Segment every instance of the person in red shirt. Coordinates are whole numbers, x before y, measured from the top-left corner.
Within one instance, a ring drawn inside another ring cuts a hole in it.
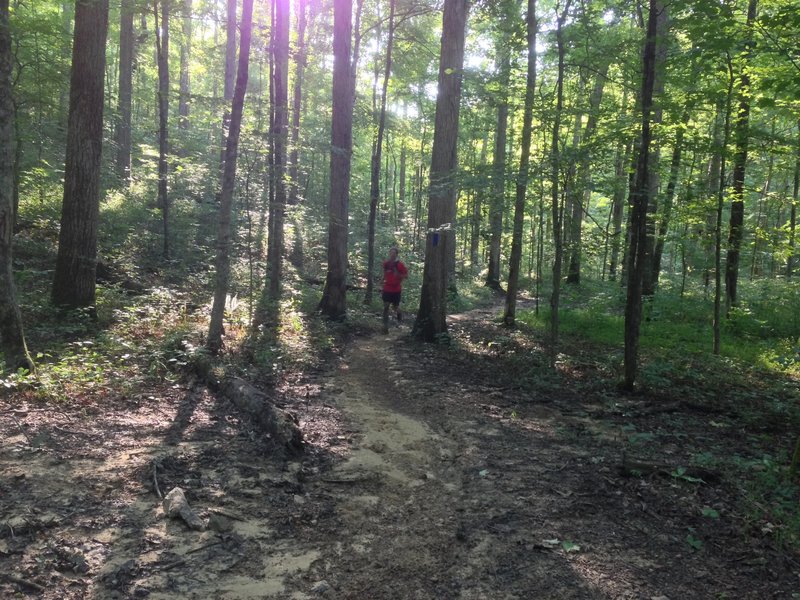
[[[401,301],[402,283],[408,276],[408,272],[406,266],[397,258],[398,254],[398,250],[395,246],[389,249],[388,259],[383,261],[383,271],[384,275],[383,279],[382,298],[384,303],[383,318],[383,332],[388,334],[388,326],[389,312],[390,304],[396,312],[397,321],[402,322],[402,314],[399,306]]]

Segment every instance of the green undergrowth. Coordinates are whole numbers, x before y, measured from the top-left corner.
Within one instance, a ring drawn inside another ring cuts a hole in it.
[[[739,490],[737,505],[753,534],[772,537],[779,546],[800,549],[800,477],[797,464],[792,468],[792,454],[797,444],[800,425],[800,289],[796,282],[776,281],[741,282],[740,303],[722,323],[720,356],[712,353],[712,301],[702,288],[690,288],[682,295],[666,281],[657,295],[644,304],[640,343],[640,364],[638,381],[641,395],[655,402],[678,401],[705,408],[692,419],[707,414],[707,428],[734,428],[742,432],[740,443],[732,454],[731,448],[711,442],[696,458],[695,464],[723,471]],[[595,283],[565,289],[560,314],[560,384],[591,394],[598,402],[611,391],[605,403],[614,406],[613,390],[621,379],[624,342],[624,296],[617,286]],[[544,305],[538,316],[526,309],[518,313],[524,334],[546,341],[550,325],[550,312]],[[558,392],[549,379],[536,380],[547,368],[543,365],[528,367],[530,390]],[[626,437],[630,443],[645,444],[660,459],[658,436],[649,431],[635,431]],[[662,418],[672,438],[684,435],[685,422],[666,415]],[[544,351],[527,355],[531,363],[542,362]]]
[[[741,286],[742,301],[722,323],[720,357],[713,356],[712,300],[705,297],[702,289],[691,290],[681,297],[669,288],[644,303],[640,340],[644,384],[650,378],[656,383],[665,383],[669,380],[683,380],[696,370],[701,384],[707,385],[705,378],[717,371],[734,371],[734,376],[747,376],[755,370],[796,381],[800,374],[800,288],[797,284],[784,282],[748,282]],[[624,347],[624,297],[616,286],[595,284],[594,288],[567,288],[559,315],[560,331],[565,340],[577,340],[608,347],[611,360],[620,360],[622,355],[614,352]],[[531,310],[519,311],[518,320],[542,334],[550,330],[550,310],[544,306],[537,317]]]

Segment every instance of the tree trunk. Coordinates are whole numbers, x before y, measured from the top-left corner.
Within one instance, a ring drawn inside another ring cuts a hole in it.
[[[657,236],[656,228],[658,223],[660,176],[660,153],[661,149],[660,136],[657,135],[655,139],[651,140],[651,145],[648,169],[648,200],[644,262],[642,277],[642,294],[649,297],[654,295],[656,290],[657,276],[654,270],[654,260]],[[655,62],[654,66],[655,76],[653,95],[654,99],[651,116],[651,123],[656,125],[656,130],[651,129],[651,136],[654,130],[658,134],[658,126],[662,123],[668,46],[668,33],[669,29],[668,4],[662,0],[658,0],[656,7],[657,12]]]
[[[508,88],[510,73],[510,41],[507,36],[501,36],[498,40],[499,44],[497,50],[499,57],[499,84],[497,112],[497,126],[495,132],[495,140],[492,171],[492,181],[489,211],[490,242],[488,268],[485,285],[496,291],[502,292],[500,281],[501,271],[501,248],[503,228],[503,218],[505,199],[505,182],[508,118],[509,111],[508,96]]]
[[[169,72],[169,0],[161,0],[162,15],[160,26],[158,20],[158,0],[154,0],[155,34],[158,69],[159,140],[158,183],[158,201],[162,210],[163,232],[163,255],[166,260],[170,257],[170,243],[168,183],[168,161],[167,157],[169,150],[168,132],[169,90],[170,83]]]
[[[536,7],[536,0],[527,0],[526,32],[527,44],[527,66],[526,87],[521,144],[520,163],[516,186],[514,220],[511,255],[504,319],[504,323],[508,326],[515,326],[516,303],[523,242],[522,238],[525,212],[525,204],[529,174],[530,150],[532,134],[533,106],[535,97],[536,75],[536,43],[537,23],[535,11]]]
[[[743,236],[744,214],[744,190],[749,138],[750,86],[749,64],[754,44],[754,24],[758,0],[749,0],[746,27],[747,40],[742,58],[738,93],[739,103],[735,125],[735,146],[733,174],[733,184],[726,269],[726,314],[729,314],[730,308],[738,305],[737,293],[741,247]]]
[[[723,131],[725,117],[722,104],[718,104],[712,128],[712,153],[708,164],[706,190],[710,197],[717,197],[720,189],[721,162],[726,149],[722,144]],[[701,242],[705,261],[703,276],[703,283],[707,293],[710,285],[715,262],[715,240],[717,212],[715,205],[713,210],[707,210]]]
[[[72,307],[94,306],[100,190],[100,168],[103,127],[105,56],[108,25],[108,0],[79,1],[76,5],[65,168],[64,192],[58,250],[52,294],[53,303]]]
[[[472,223],[470,249],[470,259],[473,270],[477,271],[479,264],[480,245],[484,191],[483,186],[478,186],[475,192],[472,214]],[[486,172],[489,132],[484,130],[484,135],[481,146],[480,159],[480,163],[478,171],[481,175]]]
[[[425,341],[432,342],[447,334],[446,314],[449,259],[455,248],[454,229],[456,188],[457,146],[466,25],[468,6],[468,0],[445,0],[444,8],[434,134],[430,174],[428,218],[426,240],[425,260],[419,312],[414,325],[414,334]]]
[[[376,215],[380,194],[380,173],[386,117],[386,108],[389,82],[392,66],[392,51],[394,35],[395,0],[389,0],[390,9],[384,73],[382,85],[378,123],[378,128],[371,161],[370,200],[368,223],[368,236],[367,243],[368,249],[367,280],[364,304],[371,304],[373,291],[373,272],[375,264],[375,239]]]
[[[614,191],[612,203],[612,226],[611,255],[609,266],[609,280],[614,281],[617,275],[620,251],[623,239],[622,231],[628,176],[626,168],[630,161],[630,154],[632,150],[632,142],[626,143],[620,142],[617,150],[615,164]],[[625,112],[627,94],[623,100],[623,115]]]
[[[573,122],[571,150],[568,159],[568,165],[566,170],[564,192],[565,208],[564,212],[566,216],[563,225],[562,232],[563,246],[572,259],[574,252],[573,240],[579,240],[583,214],[581,203],[581,197],[582,193],[577,178],[577,154],[580,150],[582,129],[581,127],[583,116],[580,110],[576,110]],[[567,267],[566,283],[571,284],[579,283],[579,272],[575,273],[570,269],[574,266],[570,260]],[[585,92],[584,78],[581,74],[578,96],[583,96]]]
[[[216,262],[216,273],[215,290],[209,329],[207,347],[213,354],[222,349],[224,328],[223,321],[230,274],[231,224],[231,217],[236,174],[238,146],[244,102],[249,72],[249,63],[251,40],[253,0],[244,0],[241,21],[241,39],[238,71],[231,111],[230,129],[226,142],[225,164],[220,195]]]
[[[285,175],[286,169],[288,130],[288,79],[289,57],[289,0],[273,0],[275,7],[273,60],[274,70],[273,84],[274,94],[273,104],[275,117],[273,123],[272,138],[274,147],[273,158],[273,170],[275,187],[274,202],[270,210],[272,226],[268,249],[269,279],[269,300],[276,303],[280,296],[282,273],[282,260],[284,245],[284,218],[288,193]]]
[[[405,218],[406,192],[407,166],[407,151],[405,138],[401,143],[399,178],[398,203],[397,218],[397,227],[401,227]]]
[[[768,194],[772,184],[772,180],[774,172],[774,154],[771,150],[772,143],[770,143],[768,163],[766,180],[762,188],[762,192],[756,202],[757,206],[757,210],[756,219],[754,225],[754,236],[751,260],[750,279],[753,280],[756,275],[760,274],[761,270],[759,267],[761,262],[758,257],[761,250],[761,241],[766,239],[769,222]],[[772,127],[772,131],[770,135],[771,140],[775,140],[775,123],[773,120]],[[762,226],[762,216],[764,223],[763,228]]]
[[[637,376],[639,339],[642,310],[642,286],[646,260],[647,212],[651,191],[649,173],[651,134],[650,128],[655,76],[655,59],[658,30],[658,0],[650,0],[646,37],[643,55],[643,75],[641,101],[642,115],[641,138],[631,214],[631,228],[627,293],[625,312],[624,388],[632,391]]]
[[[237,0],[227,0],[226,15],[226,33],[225,68],[223,92],[224,104],[225,105],[222,122],[222,139],[220,159],[220,175],[224,174],[224,164],[227,145],[226,142],[230,125],[231,114],[228,108],[231,104],[234,92],[234,86],[236,78],[236,30]]]
[[[179,125],[181,129],[189,129],[190,96],[189,58],[191,54],[192,28],[192,0],[184,0],[183,28],[182,29],[183,36],[180,55],[179,111]]]
[[[558,72],[556,88],[556,104],[552,131],[551,148],[551,175],[552,223],[554,246],[554,255],[552,271],[553,278],[550,302],[551,309],[550,330],[550,363],[554,368],[557,355],[557,348],[559,337],[559,310],[563,255],[563,239],[562,235],[563,209],[560,199],[559,183],[560,171],[560,158],[559,151],[561,118],[563,109],[563,87],[565,67],[565,46],[563,36],[563,26],[568,14],[571,0],[567,0],[562,13],[558,15],[556,33],[558,56]]]
[[[300,189],[299,172],[300,142],[300,127],[303,97],[303,87],[307,56],[306,30],[310,21],[313,22],[316,10],[316,1],[307,3],[299,3],[297,10],[297,49],[295,55],[295,72],[293,94],[292,121],[290,131],[290,140],[289,144],[290,152],[288,164],[290,185],[288,203],[295,206],[298,202]]]
[[[669,178],[663,204],[656,242],[653,255],[651,276],[655,286],[658,284],[661,268],[662,257],[669,226],[674,198],[681,166],[684,134],[689,121],[690,113],[688,107],[684,112],[680,123],[677,129],[670,166]]]
[[[567,283],[579,284],[581,277],[582,247],[582,228],[584,215],[588,214],[591,195],[590,175],[591,161],[591,153],[590,146],[596,130],[599,117],[599,112],[606,80],[611,61],[604,61],[599,68],[589,100],[589,114],[582,138],[582,150],[579,155],[579,163],[576,180],[576,192],[574,196],[577,205],[573,215],[571,242],[571,253],[568,270]]]
[[[334,30],[333,51],[334,57],[331,141],[328,256],[326,281],[319,307],[321,313],[331,319],[343,319],[346,315],[347,253],[349,191],[352,151],[352,128],[355,82],[351,65],[352,19],[352,0],[334,0]]]
[[[789,233],[789,255],[787,259],[787,264],[786,273],[787,279],[791,279],[794,273],[796,257],[796,217],[798,200],[800,193],[800,122],[798,122],[798,134],[797,153],[793,178],[793,192],[790,212]]]
[[[0,0],[0,346],[6,367],[13,372],[21,368],[33,371],[33,363],[27,349],[24,334],[22,318],[17,300],[13,272],[12,250],[14,231],[13,181],[14,175],[13,168],[14,106],[12,98],[12,59],[11,38],[9,24],[9,0]]]
[[[120,48],[120,59],[118,87],[118,117],[116,133],[117,156],[116,165],[117,176],[125,185],[129,184],[131,175],[131,132],[132,110],[132,80],[134,56],[134,5],[123,1],[120,11],[120,34],[119,38]]]
[[[729,58],[728,62],[729,82],[724,111],[724,125],[722,135],[717,185],[716,220],[714,234],[714,245],[715,267],[714,271],[715,281],[714,311],[713,318],[713,353],[719,356],[721,348],[722,282],[721,267],[722,245],[722,218],[723,214],[726,180],[726,150],[730,137],[732,102],[734,79],[733,68]]]

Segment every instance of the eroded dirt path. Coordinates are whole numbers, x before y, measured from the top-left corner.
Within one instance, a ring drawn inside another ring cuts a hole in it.
[[[402,327],[385,336],[373,335],[355,338],[337,362],[285,386],[279,400],[298,416],[308,446],[302,461],[278,461],[261,434],[235,416],[236,410],[201,389],[163,388],[121,400],[113,407],[86,406],[80,414],[7,404],[0,414],[4,435],[0,449],[0,597],[204,599],[418,599],[422,600],[575,599],[792,598],[800,583],[796,560],[744,536],[742,519],[725,501],[730,489],[666,477],[621,478],[615,467],[621,455],[619,422],[604,417],[597,401],[565,392],[555,397],[531,395],[509,387],[495,366],[410,340]],[[211,524],[207,531],[190,531],[183,522],[164,518],[154,481],[163,492],[180,485],[195,510]],[[454,317],[454,329],[489,320],[490,313]],[[713,521],[701,515],[711,505],[721,514]],[[699,550],[686,539],[702,540]]]

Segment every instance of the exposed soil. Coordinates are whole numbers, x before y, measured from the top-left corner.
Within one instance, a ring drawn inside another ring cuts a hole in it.
[[[453,333],[460,351],[412,342],[405,325],[384,336],[371,333],[353,339],[323,368],[285,380],[279,388],[281,404],[297,416],[307,442],[302,460],[282,460],[260,433],[228,403],[202,388],[159,387],[128,397],[50,407],[20,405],[11,397],[0,403],[0,598],[297,599],[580,599],[795,598],[800,587],[799,556],[782,549],[768,523],[750,521],[739,509],[740,485],[730,475],[710,472],[705,481],[677,469],[705,446],[739,453],[743,432],[732,420],[683,407],[653,412],[653,399],[581,392],[582,386],[551,386],[552,392],[531,393],[511,384],[502,359],[487,344],[499,334],[486,310],[453,317]],[[181,486],[192,508],[210,524],[206,531],[191,531],[183,521],[165,517],[158,495]],[[632,422],[649,450],[646,457],[677,468],[630,476],[620,471],[624,455],[639,451],[629,435]],[[580,376],[591,380],[590,366]]]

